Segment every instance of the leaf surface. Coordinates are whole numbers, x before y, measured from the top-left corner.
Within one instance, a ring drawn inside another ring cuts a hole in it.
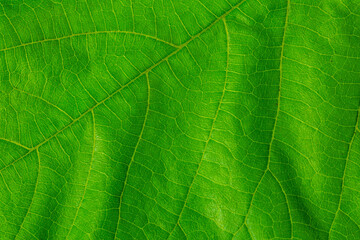
[[[91,0],[2,1],[0,7],[0,239],[360,239],[360,152],[359,123],[360,79],[360,3],[354,0],[313,1],[309,0],[171,0],[167,1],[127,0],[95,1]]]

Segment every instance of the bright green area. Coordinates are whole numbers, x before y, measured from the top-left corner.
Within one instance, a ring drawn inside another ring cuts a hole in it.
[[[360,239],[360,141],[358,121],[360,94],[360,1],[354,0],[104,0],[6,0],[0,2],[0,239],[75,239],[173,239],[306,239]]]

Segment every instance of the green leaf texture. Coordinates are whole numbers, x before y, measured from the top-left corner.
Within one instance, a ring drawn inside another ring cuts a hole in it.
[[[75,239],[170,239],[237,239],[360,239],[360,139],[359,132],[360,66],[360,0],[75,0],[5,0],[0,2],[0,239]]]

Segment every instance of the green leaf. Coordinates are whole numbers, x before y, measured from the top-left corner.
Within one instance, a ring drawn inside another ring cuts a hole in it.
[[[360,151],[359,120],[360,82],[360,2],[356,0],[142,0],[76,0],[12,1],[0,2],[0,239],[242,239],[360,239]]]

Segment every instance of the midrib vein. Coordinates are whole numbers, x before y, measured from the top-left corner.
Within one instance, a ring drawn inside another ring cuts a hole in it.
[[[27,217],[30,212],[31,207],[32,208],[34,200],[35,193],[36,193],[39,182],[40,168],[40,162],[41,164],[40,158],[40,154],[38,150],[36,150],[38,161],[38,171],[37,173],[35,185],[33,194],[32,195],[30,203],[25,215],[21,222],[20,226],[18,230],[17,234],[16,234],[14,239],[17,239],[17,237],[22,229],[23,229],[23,226]],[[4,181],[5,183],[5,178]]]
[[[223,99],[225,94],[228,75],[228,70],[229,56],[229,40],[230,42],[229,34],[226,22],[223,18],[223,21],[226,34],[227,40],[227,58],[226,71],[224,83],[222,91],[222,96],[221,94],[220,100],[215,113],[209,133],[207,140],[205,144],[204,149],[202,154],[194,176],[188,190],[182,207],[176,223],[170,233],[167,239],[171,236],[177,225],[181,228],[180,224],[180,220],[187,203],[190,193],[196,178],[197,177],[206,152],[207,150],[208,145],[211,139],[215,124],[216,123]]]
[[[147,106],[144,119],[144,122],[142,126],[140,134],[135,147],[130,161],[127,168],[126,173],[125,179],[124,181],[123,188],[120,194],[119,209],[119,215],[116,227],[115,236],[114,234],[114,239],[116,239],[116,236],[118,232],[118,226],[120,222],[121,216],[121,206],[123,199],[123,195],[125,191],[125,187],[126,188],[129,176],[130,169],[134,161],[135,155],[143,135],[148,116],[149,112],[150,98],[150,83],[148,74],[146,74],[147,86],[148,91],[147,96]]]
[[[92,166],[94,161],[95,148],[96,140],[96,127],[95,116],[94,111],[91,111],[93,127],[93,143],[91,157],[89,165],[89,169],[86,176],[86,180],[82,196],[79,204],[76,209],[75,216],[72,222],[70,229],[67,234],[66,236],[66,240],[70,234],[72,230],[75,225],[75,221],[77,220],[78,214],[82,205],[84,201],[86,192],[88,187],[90,176],[92,170]]]
[[[353,144],[355,138],[356,132],[358,129],[360,109],[360,107],[359,105],[357,113],[355,126],[354,128],[354,132],[350,141],[347,154],[345,161],[344,171],[343,173],[341,187],[340,198],[338,204],[337,209],[334,215],[334,217],[330,226],[328,239],[329,238],[330,239],[331,234],[336,217],[341,208],[342,196],[343,196],[344,186],[345,174],[347,169],[347,165],[349,161],[350,153],[352,148],[352,144]]]
[[[266,168],[257,185],[253,194],[252,195],[247,213],[246,213],[244,221],[240,226],[236,232],[234,233],[234,237],[235,237],[237,233],[241,230],[243,226],[247,226],[246,223],[247,219],[249,215],[252,204],[256,193],[267,172],[270,171],[270,163],[271,157],[272,147],[275,137],[275,132],[277,124],[277,122],[280,110],[281,88],[282,81],[283,77],[283,64],[284,54],[285,40],[286,32],[288,24],[289,11],[290,7],[290,0],[288,0],[287,3],[285,20],[283,37],[282,40],[280,57],[279,72],[279,88],[277,100],[277,109],[275,117],[274,127],[273,127],[271,139],[269,145],[269,150]],[[287,204],[288,200],[286,195],[281,184],[277,179],[273,173],[271,172],[275,179],[279,184],[284,194]],[[293,234],[292,231],[292,226],[291,228],[291,238]],[[290,210],[289,208],[289,212],[290,220],[291,220]],[[251,234],[250,231],[249,229],[249,234]]]
[[[166,61],[171,57],[179,52],[191,42],[198,37],[208,30],[218,22],[224,18],[241,5],[241,4],[247,0],[243,0],[239,2],[239,3],[235,5],[225,13],[218,18],[208,26],[198,33],[190,38],[189,40],[182,44],[175,50],[171,53],[141,73],[133,79],[115,91],[107,97],[102,100],[87,110],[78,117],[74,119],[71,123],[65,126],[61,129],[37,145],[29,149],[29,151],[24,155],[20,157],[1,169],[0,168],[0,172],[20,160],[24,157],[40,147],[66,129],[70,127],[88,113],[96,108],[105,102],[119,92],[150,71],[162,63]],[[86,35],[84,34],[75,34],[71,36],[80,35]],[[70,36],[65,37],[56,39],[55,40],[63,39]],[[51,40],[38,41],[40,42],[51,41]],[[5,50],[7,49],[2,49],[0,52]],[[30,45],[28,44],[21,44],[24,45]],[[99,31],[95,33],[100,33]],[[9,49],[11,48],[6,48]]]

